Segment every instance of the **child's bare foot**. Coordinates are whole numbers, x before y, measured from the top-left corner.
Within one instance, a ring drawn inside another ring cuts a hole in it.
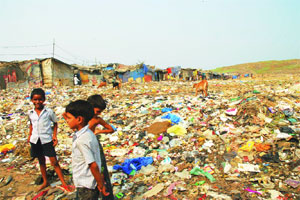
[[[75,190],[75,186],[71,185],[63,185],[59,186],[56,186],[65,192],[73,192]]]
[[[40,191],[49,186],[49,183],[48,182],[44,182],[39,188],[38,191]]]

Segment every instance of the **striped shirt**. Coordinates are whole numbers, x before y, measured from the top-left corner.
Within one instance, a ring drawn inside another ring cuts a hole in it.
[[[82,187],[91,189],[95,189],[97,185],[96,181],[89,167],[89,164],[96,162],[98,166],[100,173],[101,171],[101,164],[99,144],[97,139],[93,132],[88,128],[89,126],[87,125],[73,135],[72,154],[72,162],[73,180],[75,187],[78,188]]]
[[[56,123],[57,122],[57,118],[55,114],[52,109],[44,107],[39,116],[38,115],[34,109],[29,111],[28,115],[30,121],[32,125],[32,134],[30,138],[30,142],[36,144],[38,140],[39,139],[40,139],[42,144],[48,143],[52,141],[52,133],[53,135],[52,123]]]

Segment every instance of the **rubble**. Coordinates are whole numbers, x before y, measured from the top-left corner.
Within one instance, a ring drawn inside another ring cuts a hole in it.
[[[108,107],[102,114],[103,119],[114,127],[115,133],[108,135],[101,135],[100,139],[104,149],[116,199],[203,199],[211,197],[217,199],[296,199],[300,197],[300,151],[299,144],[300,122],[300,101],[299,80],[284,80],[279,82],[275,80],[245,79],[247,80],[209,80],[208,97],[196,96],[192,88],[193,82],[182,82],[168,81],[139,84],[135,83],[123,83],[121,91],[113,90],[109,87],[98,89],[86,86],[46,88],[47,106],[54,109],[59,121],[57,154],[68,181],[72,183],[70,166],[71,158],[72,132],[62,117],[64,107],[72,100],[85,99],[92,94],[101,94],[108,102]],[[36,185],[35,180],[40,174],[36,167],[37,160],[30,160],[27,142],[28,134],[27,111],[32,108],[29,96],[31,89],[0,90],[0,159],[3,169],[13,168],[24,175],[32,174],[31,186]],[[66,194],[54,188],[57,181],[55,177],[50,188],[39,193],[28,190],[21,193],[15,192],[16,198],[33,198],[39,195],[49,199],[74,199],[74,193]],[[17,183],[14,177],[2,173],[0,179],[0,196],[9,197]],[[140,161],[145,158],[150,158],[145,165]]]

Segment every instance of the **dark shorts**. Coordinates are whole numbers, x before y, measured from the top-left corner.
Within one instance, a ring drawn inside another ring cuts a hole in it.
[[[95,189],[81,188],[75,188],[77,189],[76,192],[76,200],[98,200],[99,196],[99,191],[97,187]]]
[[[53,143],[52,141],[48,143],[44,144],[41,144],[40,138],[36,144],[32,143],[30,143],[31,145],[31,155],[33,158],[37,157],[46,156],[51,157],[55,157],[56,155],[55,149],[54,148]]]

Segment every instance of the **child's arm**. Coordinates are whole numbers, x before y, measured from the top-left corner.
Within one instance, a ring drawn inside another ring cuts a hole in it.
[[[28,141],[29,144],[32,133],[32,124],[30,122],[29,129],[29,134],[27,142]]]
[[[58,126],[57,122],[54,123],[53,136],[52,138],[53,142],[53,146],[56,146],[58,142],[57,139],[57,130]]]
[[[89,164],[89,167],[97,183],[98,190],[105,196],[108,196],[109,194],[110,193],[106,192],[106,189],[104,185],[104,179],[99,170],[98,166],[96,162],[93,162]]]
[[[107,124],[100,116],[99,118],[99,124],[100,124],[106,129],[100,130],[95,130],[95,134],[98,135],[96,134],[107,133],[113,133],[114,131],[114,130],[111,125]]]
[[[64,119],[67,119],[67,113],[65,111],[62,115]]]

